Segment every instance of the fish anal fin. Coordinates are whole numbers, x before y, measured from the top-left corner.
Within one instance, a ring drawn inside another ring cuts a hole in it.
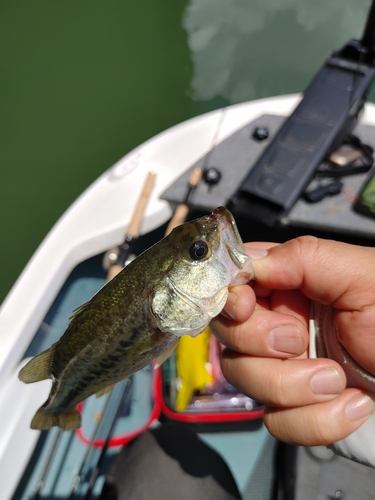
[[[114,388],[115,384],[111,384],[110,386],[106,387],[103,389],[99,391],[95,394],[96,398],[100,398],[101,397],[112,390]]]
[[[59,414],[49,412],[42,406],[36,413],[31,423],[31,428],[39,430],[46,430],[54,426],[58,426],[65,431],[69,431],[74,430],[80,427],[81,423],[81,416],[77,409],[75,408],[69,410]]]
[[[154,368],[155,369],[159,368],[170,356],[176,348],[179,342],[180,338],[177,338],[161,355],[156,358],[156,362]]]
[[[51,373],[50,372],[51,360],[54,349],[53,345],[52,347],[33,358],[21,369],[18,376],[21,381],[25,383],[32,383],[36,382],[50,378]]]

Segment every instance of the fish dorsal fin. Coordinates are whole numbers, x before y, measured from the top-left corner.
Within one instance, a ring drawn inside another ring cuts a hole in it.
[[[90,300],[73,310],[72,314],[69,318],[70,321],[72,321],[78,317],[83,311],[87,309],[91,299]]]
[[[115,384],[111,384],[110,386],[106,387],[103,389],[99,391],[95,394],[96,398],[100,398],[101,397],[112,390],[114,388]]]
[[[25,383],[32,383],[36,382],[50,378],[50,370],[51,360],[53,355],[54,349],[54,345],[52,347],[33,358],[20,370],[19,375],[19,379]]]
[[[178,345],[180,339],[178,337],[160,356],[156,358],[156,362],[154,368],[155,369],[156,369],[162,365],[170,356]]]

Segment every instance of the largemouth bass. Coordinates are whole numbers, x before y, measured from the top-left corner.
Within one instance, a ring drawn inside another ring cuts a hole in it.
[[[31,360],[19,373],[19,379],[28,384],[50,378],[52,382],[51,392],[46,402],[36,413],[31,423],[31,428],[44,430],[56,425],[65,430],[73,430],[80,426],[80,414],[75,408],[79,402],[95,393],[101,392],[145,366],[157,357],[167,357],[183,334],[195,336],[204,330],[212,318],[219,314],[224,306],[228,295],[228,286],[247,282],[253,275],[251,260],[246,254],[233,217],[225,208],[219,207],[211,214],[175,228],[169,235],[136,258],[87,302],[76,310],[66,331],[58,342]]]

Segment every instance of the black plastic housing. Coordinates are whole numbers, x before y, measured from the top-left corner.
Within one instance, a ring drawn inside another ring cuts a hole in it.
[[[321,163],[327,155],[341,144],[343,140],[353,129],[366,100],[368,90],[375,75],[375,69],[369,59],[369,52],[364,52],[361,42],[352,40],[344,48],[330,56],[307,89],[301,102],[280,128],[275,137],[241,184],[231,204],[232,212],[241,214],[271,226],[278,222],[293,206],[300,197]]]

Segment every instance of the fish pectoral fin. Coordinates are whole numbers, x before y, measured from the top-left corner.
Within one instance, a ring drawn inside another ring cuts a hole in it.
[[[115,384],[111,384],[110,386],[106,387],[103,389],[99,391],[95,394],[96,398],[100,398],[101,397],[112,390],[114,388]]]
[[[30,428],[40,430],[46,430],[54,426],[58,426],[60,428],[65,431],[69,431],[74,430],[80,427],[81,423],[81,416],[76,408],[71,409],[62,413],[54,413],[48,412],[43,405],[36,413],[31,423]]]
[[[21,381],[25,383],[32,383],[36,382],[50,378],[50,372],[51,360],[53,355],[54,349],[54,345],[52,347],[33,358],[21,369],[18,376]]]
[[[161,355],[156,358],[156,362],[154,368],[155,369],[159,368],[170,356],[176,348],[178,344],[180,339],[178,337]]]

